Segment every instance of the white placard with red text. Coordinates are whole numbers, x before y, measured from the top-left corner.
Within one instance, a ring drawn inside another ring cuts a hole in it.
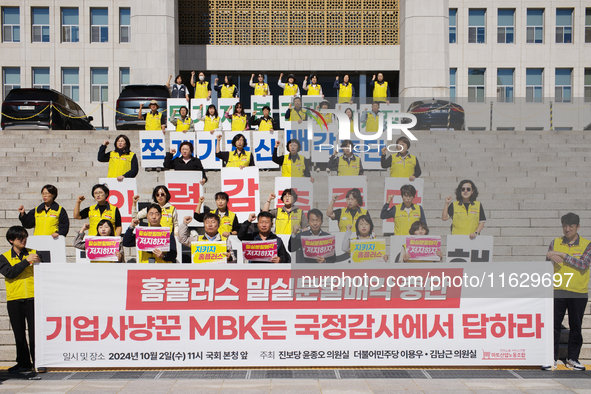
[[[301,209],[306,215],[309,210],[313,208],[314,200],[314,185],[309,178],[281,177],[275,177],[275,188],[274,193],[276,196],[272,203],[273,204],[272,208],[282,208],[284,205],[280,198],[284,190],[289,188],[294,189],[298,197],[295,205]]]
[[[221,169],[221,191],[226,192],[229,196],[228,209],[236,214],[240,223],[245,222],[251,213],[258,213],[260,210],[259,171],[258,167],[246,167],[242,169],[229,167]]]
[[[199,202],[199,198],[203,195],[203,187],[200,182],[202,179],[202,171],[167,171],[165,174],[165,183],[171,195],[169,203],[173,205],[177,210],[179,222],[186,216],[192,216]],[[189,226],[193,226],[202,227],[204,224],[193,219]]]
[[[323,267],[296,275],[291,267],[272,264],[237,265],[225,264],[190,264],[172,267],[166,264],[35,264],[36,363],[48,367],[75,368],[218,367],[445,366],[479,366],[549,365],[553,359],[552,287],[534,289],[510,290],[508,276],[525,272],[551,276],[553,271],[549,261],[488,264],[454,264],[438,269],[426,264],[398,265],[385,269],[359,268],[336,272]],[[495,290],[503,273],[505,290],[477,299],[480,289],[449,286],[405,286],[396,284],[397,278],[439,276],[495,279]],[[349,288],[312,287],[312,278],[341,273],[352,278],[375,277],[375,284]],[[393,280],[392,287],[384,285]]]
[[[416,195],[413,200],[413,204],[418,204],[423,205],[423,200],[424,180],[420,178],[415,178],[415,180],[411,181],[407,178],[398,178],[388,177],[385,178],[384,197],[384,203],[386,203],[389,195],[394,195],[393,201],[389,204],[389,208],[395,205],[398,205],[403,203],[402,197],[400,192],[400,188],[405,185],[412,185],[416,190]],[[394,234],[394,221],[392,217],[383,221],[383,234]],[[426,218],[422,218],[422,221],[426,222]]]
[[[355,188],[359,189],[363,198],[363,203],[362,208],[367,209],[367,201],[369,194],[367,183],[367,178],[364,176],[328,176],[328,185],[329,189],[328,194],[328,204],[332,199],[333,195],[337,194],[340,196],[333,206],[333,210],[336,209],[341,208],[343,213],[347,209],[346,196],[347,192],[352,189]],[[329,232],[339,232],[338,221],[327,218],[329,221]]]
[[[110,191],[107,201],[118,208],[120,212],[122,224],[122,235],[124,234],[132,220],[133,195],[137,195],[137,182],[135,178],[126,178],[122,181],[119,181],[115,178],[99,178],[99,184],[106,184]]]

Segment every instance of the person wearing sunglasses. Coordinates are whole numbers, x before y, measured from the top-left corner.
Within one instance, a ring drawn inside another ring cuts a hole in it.
[[[244,110],[243,103],[239,102],[234,105],[234,110],[232,115],[230,114],[232,110],[232,106],[229,107],[225,114],[225,118],[229,119],[232,125],[232,131],[244,131],[249,129],[248,118]]]
[[[469,235],[471,240],[475,238],[481,233],[486,219],[482,204],[476,200],[478,196],[478,191],[474,183],[470,180],[462,180],[459,184],[455,192],[457,201],[452,204],[453,196],[446,197],[444,207],[442,214],[442,220],[445,221],[452,217],[451,235]]]
[[[178,221],[178,214],[176,208],[170,203],[171,195],[167,187],[163,185],[159,185],[154,188],[152,196],[154,203],[158,204],[161,208],[161,212],[160,227],[169,227],[173,234],[178,235],[178,230],[179,226]],[[140,199],[139,195],[133,196],[132,215],[132,219],[136,219],[140,220],[146,218],[148,215],[148,208],[144,208],[138,212],[137,205]]]

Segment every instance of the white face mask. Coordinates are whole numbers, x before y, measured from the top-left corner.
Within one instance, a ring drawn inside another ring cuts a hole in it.
[[[204,78],[206,78],[202,75],[200,75],[199,78],[200,81],[204,81]]]

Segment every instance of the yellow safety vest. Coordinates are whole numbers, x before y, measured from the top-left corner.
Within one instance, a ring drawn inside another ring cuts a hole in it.
[[[377,81],[374,83],[373,96],[374,100],[377,101],[385,102],[387,97],[388,84],[389,83],[385,81],[380,85]]]
[[[264,117],[262,118],[260,118],[260,122],[258,126],[258,131],[268,131],[272,130],[273,124],[273,120],[270,116],[269,119],[265,119]]]
[[[307,111],[305,109],[301,108],[300,108],[299,112],[297,111],[293,108],[291,108],[290,113],[289,121],[294,121],[305,120],[306,115]]]
[[[186,131],[190,129],[192,123],[192,119],[188,116],[184,119],[180,118],[177,118],[176,129],[177,132],[182,132]]]
[[[293,86],[291,86],[287,83],[284,88],[284,95],[288,96],[292,96],[296,95],[299,89],[297,84],[293,84]]]
[[[355,224],[358,218],[363,215],[367,215],[367,210],[359,207],[357,213],[353,217],[348,209],[341,211],[341,215],[338,222],[339,230],[341,232],[347,232],[347,225],[352,225],[352,231],[355,232]]]
[[[366,127],[365,128],[367,132],[377,132],[379,129],[379,112],[377,116],[372,112],[367,113],[366,123]]]
[[[209,90],[208,86],[209,82],[206,81],[202,82],[198,81],[196,84],[195,89],[195,98],[198,99],[207,99],[207,98],[209,94]]]
[[[232,212],[228,210],[227,210],[225,215],[222,217],[216,209],[215,211],[211,211],[211,213],[218,215],[220,219],[220,225],[217,231],[221,234],[227,232],[231,234],[232,232],[232,226],[236,215]]]
[[[31,298],[34,298],[34,270],[32,265],[30,265],[14,279],[5,278],[6,296],[6,300],[8,301]],[[13,266],[23,261],[17,257],[12,257],[13,248],[4,253],[3,255],[7,260]],[[27,255],[36,253],[36,251],[32,249],[26,249]]]
[[[110,152],[108,171],[107,178],[115,178],[123,175],[131,170],[132,160],[135,154],[132,152],[127,153],[122,155],[117,152],[114,151]]]
[[[152,112],[150,112],[145,115],[145,130],[161,130],[161,121],[162,113],[158,112],[157,114],[152,114]]]
[[[209,242],[211,241],[204,235],[198,237],[198,241],[202,241]],[[218,233],[220,236],[220,241],[227,241],[227,238],[222,236],[220,231],[218,229]]]
[[[255,86],[254,90],[254,94],[255,96],[259,96],[268,95],[269,93],[269,88],[267,83],[257,83]]]
[[[209,115],[205,117],[204,122],[204,131],[210,131],[215,130],[219,128],[220,118],[218,117],[213,118]]]
[[[349,83],[346,85],[340,82],[339,87],[339,97],[338,101],[339,103],[348,102],[351,100],[352,96],[352,85],[353,84]]]
[[[305,168],[305,159],[302,155],[298,155],[298,156],[295,162],[291,161],[290,155],[285,155],[283,163],[281,167],[282,175],[284,177],[303,177]]]
[[[231,98],[235,97],[233,95],[235,89],[235,85],[228,86],[224,84],[221,89],[221,98]]]
[[[232,131],[241,131],[245,130],[246,126],[247,116],[245,115],[239,116],[241,115],[232,115]]]
[[[407,212],[403,204],[401,204],[396,206],[394,221],[394,235],[409,235],[409,231],[412,224],[417,221],[421,221],[421,214],[420,205],[414,203],[414,210],[412,206],[408,213]],[[454,215],[455,218],[455,212]]]
[[[105,209],[102,214],[100,212],[98,208],[98,204],[93,205],[89,209],[89,229],[88,236],[97,236],[97,225],[101,220],[106,219],[112,222],[114,228],[116,229],[116,215],[117,207],[108,203],[108,209]],[[115,234],[112,235],[115,236]]]
[[[58,232],[59,228],[59,217],[62,209],[61,205],[57,211],[50,208],[49,210],[42,209],[39,213],[36,207],[35,209],[35,226],[34,235],[51,235]]]
[[[452,231],[452,235],[469,235],[475,232],[480,221],[480,201],[475,201],[470,204],[467,212],[464,205],[458,201],[453,202],[454,211],[453,209]]]
[[[277,212],[275,224],[275,234],[291,234],[293,226],[297,225],[301,225],[302,217],[303,213],[301,209],[295,207],[288,213],[282,209],[278,209]]]
[[[332,120],[333,114],[329,113],[325,114],[322,114],[322,116],[328,125],[332,123]]]
[[[251,152],[245,151],[242,155],[238,156],[235,152],[229,152],[229,159],[227,164],[226,167],[236,167],[245,166],[245,167],[249,166],[251,154]]]
[[[315,85],[308,85],[308,90],[307,95],[320,95],[321,87],[321,85],[317,84]]]
[[[397,155],[392,155],[392,164],[390,168],[390,177],[402,177],[407,178],[414,175],[415,168],[417,163],[416,157],[408,154],[403,158]]]
[[[160,223],[161,227],[169,227],[174,234],[175,227],[174,229],[174,215],[176,208],[172,205],[167,208],[163,207],[161,207],[162,212],[161,219]]]
[[[358,176],[360,172],[361,161],[360,158],[355,155],[352,156],[356,159],[354,160],[352,159],[348,164],[343,155],[339,157],[338,166],[338,176]]]
[[[588,290],[589,276],[589,268],[582,270],[563,262],[559,264],[554,264],[554,275],[559,274],[562,280],[560,286],[554,286],[555,290],[565,290],[577,293],[582,293],[587,294]],[[579,236],[578,245],[569,246],[568,244],[563,243],[563,238],[556,238],[554,241],[554,251],[565,253],[573,257],[580,259],[583,253],[591,241],[590,241]]]

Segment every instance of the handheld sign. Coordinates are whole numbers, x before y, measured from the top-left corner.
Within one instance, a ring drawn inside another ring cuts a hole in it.
[[[88,236],[84,238],[85,244],[86,257],[92,261],[111,261],[115,262],[119,260],[116,253],[119,252],[119,245],[121,241],[120,237],[89,236]]]
[[[311,258],[322,257],[324,258],[334,256],[335,252],[335,235],[329,235],[327,236],[302,236],[301,239],[304,258]]]
[[[158,249],[164,252],[170,251],[170,227],[136,227],[136,245],[138,250],[141,251],[152,252],[154,249]]]
[[[277,248],[278,248],[276,240],[270,240],[266,241],[243,241],[243,247],[244,259],[250,261],[261,261],[270,262],[273,257],[278,255]]]
[[[195,242],[191,243],[191,249],[192,263],[227,263],[227,258],[225,254],[227,251],[227,245],[225,241],[213,241],[211,242]]]

